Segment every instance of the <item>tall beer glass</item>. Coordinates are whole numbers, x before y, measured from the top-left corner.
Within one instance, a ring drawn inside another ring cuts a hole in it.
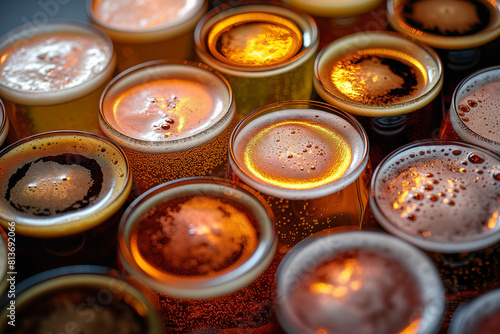
[[[449,120],[453,130],[452,133],[446,133],[445,125],[443,127],[443,137],[454,136],[453,132],[459,136],[464,141],[484,147],[500,155],[500,98],[499,94],[500,90],[500,66],[496,66],[483,69],[472,74],[465,78],[456,88],[452,97],[449,115]]]
[[[500,285],[500,226],[499,222],[500,200],[500,158],[493,153],[478,146],[466,143],[449,141],[423,141],[407,145],[394,152],[381,163],[374,173],[371,184],[370,206],[377,220],[386,230],[426,251],[432,258],[440,271],[447,289],[448,311],[448,319],[458,304]]]
[[[359,123],[349,115],[329,105],[313,101],[286,101],[265,106],[251,113],[238,124],[231,135],[229,164],[231,177],[242,182],[261,193],[270,205],[276,218],[276,226],[279,242],[279,252],[285,253],[295,244],[304,238],[321,230],[342,226],[360,227],[367,200],[370,174],[368,159],[369,147],[365,132]]]
[[[113,75],[116,65],[116,59],[111,40],[101,31],[89,25],[70,21],[51,20],[46,23],[38,22],[28,23],[6,34],[0,41],[0,96],[4,103],[11,126],[9,137],[12,142],[34,134],[55,130],[78,130],[98,133],[98,103],[102,91]]]
[[[91,265],[82,265],[58,268],[35,275],[17,284],[14,308],[9,300],[3,296],[2,302],[8,302],[2,306],[0,325],[0,331],[5,334],[13,334],[28,333],[32,334],[53,333],[103,333],[158,334],[164,333],[161,321],[154,308],[154,301],[150,298],[155,295],[146,287],[135,281],[121,275],[113,269]]]
[[[319,96],[325,101],[356,116],[365,127],[372,142],[377,144],[372,147],[373,164],[377,164],[382,158],[400,145],[420,139],[438,137],[441,123],[444,117],[444,112],[438,97],[443,84],[443,73],[440,59],[433,50],[395,33],[385,32],[361,32],[338,39],[327,46],[316,57],[314,86]]]
[[[103,93],[100,106],[100,126],[105,135],[121,146],[129,158],[134,179],[133,195],[137,196],[154,186],[177,178],[215,174],[223,175],[227,164],[227,150],[229,138],[234,123],[235,107],[231,87],[223,76],[204,64],[187,61],[159,61],[138,65],[116,76]]]
[[[331,234],[319,233],[300,242],[285,257],[279,266],[277,274],[277,313],[280,323],[288,334],[346,333],[419,333],[434,334],[439,330],[444,312],[444,289],[437,269],[425,254],[411,245],[385,233],[361,231],[353,231]]]
[[[213,9],[200,20],[195,31],[195,50],[199,59],[223,74],[228,80],[234,92],[239,115],[243,116],[263,105],[283,100],[300,99],[310,99],[312,94],[313,64],[318,46],[318,35],[316,23],[310,16],[295,9],[269,3],[244,3],[234,7],[223,5]]]
[[[228,332],[273,333],[272,317],[275,299],[274,277],[279,257],[275,257],[276,239],[272,222],[272,214],[267,205],[253,190],[222,179],[201,177],[195,177],[171,181],[151,189],[136,199],[129,207],[122,218],[119,235],[119,259],[126,270],[157,292],[165,327],[168,332],[191,333]]]
[[[58,266],[83,263],[110,264],[116,261],[116,236],[119,217],[130,193],[132,185],[128,162],[122,150],[115,144],[103,137],[90,133],[75,131],[54,131],[28,137],[9,146],[0,152],[0,224],[6,229],[15,228],[16,240],[16,270],[20,276],[28,276],[36,272]]]
[[[87,12],[90,22],[105,31],[111,38],[115,47],[118,61],[117,68],[119,72],[136,65],[153,60],[166,59],[190,59],[194,57],[193,35],[196,24],[207,11],[207,0],[159,0],[146,2],[138,0],[88,0]]]

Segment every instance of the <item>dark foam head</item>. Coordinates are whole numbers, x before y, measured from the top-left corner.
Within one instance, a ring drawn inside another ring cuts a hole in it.
[[[265,269],[273,255],[276,247],[270,218],[265,204],[245,189],[234,187],[223,181],[205,181],[193,178],[172,182],[138,199],[131,206],[121,222],[120,247],[125,265],[146,281],[157,290],[177,297],[200,298],[211,296],[216,296],[236,290],[250,283]]]
[[[119,209],[130,193],[130,175],[127,161],[122,151],[114,144],[101,136],[80,132],[63,131],[41,134],[19,141],[0,152],[0,173],[4,181],[0,185],[0,195],[1,219],[6,222],[16,221],[16,229],[19,233],[42,237],[67,235],[86,230],[103,222]]]

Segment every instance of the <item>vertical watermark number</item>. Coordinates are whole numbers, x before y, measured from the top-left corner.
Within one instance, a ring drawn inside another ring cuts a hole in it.
[[[15,303],[16,291],[16,274],[17,276],[16,265],[15,247],[16,243],[16,227],[15,222],[8,222],[7,232],[7,273],[6,277],[7,283],[7,299],[8,297],[7,312],[8,324],[11,326],[15,326],[16,316],[16,307]]]

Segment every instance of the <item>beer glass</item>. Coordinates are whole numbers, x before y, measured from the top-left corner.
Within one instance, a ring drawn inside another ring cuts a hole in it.
[[[0,101],[0,149],[4,147],[4,144],[8,134],[9,130],[9,121],[6,113],[5,108],[1,100]]]
[[[190,59],[194,58],[193,35],[195,26],[207,10],[207,0],[185,0],[151,1],[126,0],[88,0],[87,12],[90,22],[107,33],[112,40],[117,54],[117,70],[121,72],[130,67],[149,61],[163,59]]]
[[[500,191],[498,185],[500,178],[500,158],[492,152],[478,146],[462,142],[429,140],[414,143],[404,146],[387,157],[374,172],[371,184],[370,205],[376,219],[384,229],[426,251],[439,269],[447,289],[448,311],[447,320],[458,304],[478,294],[500,285],[500,228],[498,215],[500,211]]]
[[[427,256],[415,247],[397,238],[381,232],[353,231],[331,234],[320,233],[304,240],[292,248],[279,265],[276,277],[277,283],[277,317],[287,334],[342,333],[437,333],[440,328],[445,307],[444,290],[439,273]]]
[[[229,138],[234,122],[235,107],[231,87],[223,76],[204,64],[187,61],[159,61],[141,64],[126,71],[115,77],[103,93],[100,106],[100,125],[104,134],[122,147],[129,159],[134,179],[133,195],[137,196],[154,186],[177,178],[215,174],[223,176],[227,163],[227,150]]]
[[[311,15],[316,22],[318,26],[320,42],[319,51],[326,45],[334,40],[352,33],[375,30],[385,30],[387,26],[385,1],[381,0],[338,0],[334,1],[314,0],[281,0],[285,3],[304,11]]]
[[[326,46],[316,57],[314,85],[317,93],[324,101],[352,114],[363,124],[371,141],[378,144],[372,146],[372,162],[376,165],[383,157],[402,144],[425,138],[437,138],[444,115],[439,96],[443,83],[441,60],[433,50],[395,33],[378,31],[355,33],[339,39]]]
[[[98,103],[102,91],[113,75],[116,65],[116,59],[111,41],[103,32],[89,25],[70,21],[51,20],[45,23],[41,22],[28,23],[6,34],[0,41],[0,92],[11,126],[9,138],[12,142],[34,134],[55,130],[79,130],[98,133]]]
[[[124,269],[155,290],[158,296],[165,328],[168,332],[205,333],[213,331],[271,333],[273,329],[271,318],[274,309],[275,295],[274,275],[280,258],[275,256],[276,242],[271,212],[264,200],[252,190],[224,179],[203,177],[193,177],[171,181],[151,189],[139,197],[129,206],[121,220],[119,234],[119,258]]]
[[[443,138],[457,136],[464,141],[484,147],[500,155],[500,116],[499,112],[500,100],[499,94],[500,88],[500,66],[496,66],[483,69],[472,74],[467,77],[457,86],[452,98],[449,115],[443,127]],[[446,131],[447,126],[451,131]]]
[[[279,253],[286,253],[295,244],[307,236],[322,230],[342,226],[353,226],[359,229],[368,198],[368,186],[370,175],[370,166],[368,160],[369,145],[363,128],[354,118],[340,110],[323,103],[312,101],[286,101],[268,105],[256,110],[243,119],[235,128],[231,136],[229,146],[229,167],[228,175],[236,181],[240,181],[261,193],[271,207],[276,218],[276,226],[279,242]]]
[[[474,299],[470,302],[459,306],[454,315],[451,321],[449,329],[450,334],[483,333],[493,333],[498,332],[500,316],[500,289],[496,289]]]
[[[110,264],[116,261],[116,236],[119,218],[130,193],[132,185],[128,162],[122,150],[115,144],[103,137],[90,133],[75,131],[54,131],[31,136],[14,143],[0,152],[0,223],[6,230],[15,226],[16,242],[16,270],[20,275],[25,276],[58,266],[83,263]]]
[[[310,99],[312,93],[313,65],[318,45],[318,34],[316,24],[312,18],[306,14],[286,6],[269,3],[244,3],[233,7],[225,5],[212,9],[199,22],[195,31],[195,50],[198,58],[224,75],[228,80],[235,94],[238,116],[242,117],[259,107],[277,101],[296,99]]]
[[[3,304],[0,323],[0,331],[5,334],[26,333],[38,334],[46,333],[114,333],[149,334],[163,334],[163,329],[161,321],[154,308],[153,292],[138,282],[119,274],[116,270],[100,266],[86,265],[58,268],[35,275],[17,284],[15,304],[10,304],[13,299],[7,300],[6,295],[2,297]]]

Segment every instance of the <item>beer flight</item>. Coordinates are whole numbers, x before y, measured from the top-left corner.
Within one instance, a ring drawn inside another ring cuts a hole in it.
[[[500,6],[495,2],[482,0],[258,1],[154,1],[141,5],[135,0],[88,0],[88,23],[61,20],[27,23],[0,38],[0,192],[0,288],[2,293],[0,333],[445,333],[480,332],[498,328],[500,276],[500,136],[498,121],[500,77]]]

